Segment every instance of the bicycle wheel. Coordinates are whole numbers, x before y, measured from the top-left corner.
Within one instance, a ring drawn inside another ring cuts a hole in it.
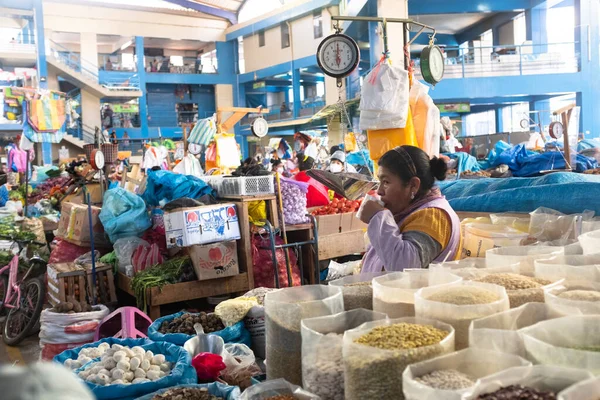
[[[4,304],[7,293],[8,287],[8,278],[7,276],[3,274],[4,275],[0,275],[0,316],[3,316],[5,313],[5,308]]]
[[[7,345],[14,346],[18,344],[26,338],[30,333],[31,329],[35,326],[39,319],[42,310],[45,294],[44,284],[39,280],[34,278],[29,280],[22,285],[21,304],[16,308],[11,309],[6,319],[4,329],[3,340]]]

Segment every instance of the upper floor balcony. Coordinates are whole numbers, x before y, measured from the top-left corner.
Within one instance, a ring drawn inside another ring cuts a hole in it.
[[[4,40],[0,40],[0,68],[8,66],[11,67],[31,67],[35,65],[37,59],[36,56],[36,51],[35,38],[34,34],[24,34],[20,33],[14,37],[8,38]]]
[[[482,47],[444,47],[445,65],[444,79],[471,78],[528,75],[538,75],[564,73],[577,73],[580,68],[580,55],[578,51],[578,42],[569,43],[509,45]],[[421,60],[415,59],[415,78],[422,79],[421,72],[419,66]]]

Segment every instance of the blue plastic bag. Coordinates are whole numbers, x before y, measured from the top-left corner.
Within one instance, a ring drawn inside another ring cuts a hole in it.
[[[208,388],[209,393],[215,396],[223,398],[226,400],[235,400],[239,399],[241,393],[239,387],[235,386],[231,386],[222,384],[218,382],[207,384],[185,385],[176,385],[177,388],[183,387],[196,388]],[[172,388],[165,388],[150,394],[138,398],[135,400],[151,400],[155,396],[163,393]]]
[[[163,334],[158,331],[163,322],[172,320],[186,313],[183,311],[177,313],[159,318],[152,323],[147,332],[150,339],[157,342],[167,342],[182,346],[189,340],[196,336],[182,333],[173,333]],[[249,331],[245,327],[243,321],[241,321],[230,327],[227,327],[222,330],[210,333],[222,337],[225,343],[243,343],[250,347],[251,345],[251,339]]]
[[[191,364],[191,356],[184,348],[165,342],[152,342],[141,346],[144,350],[152,352],[156,354],[163,354],[168,362],[172,362],[173,366],[170,374],[155,381],[125,385],[121,384],[104,386],[86,382],[85,383],[95,396],[97,400],[124,399],[133,399],[161,389],[184,384],[197,384],[197,375],[195,370]],[[123,341],[118,344],[130,347],[136,346],[139,339],[120,339]],[[77,374],[87,368],[91,363],[99,361],[98,357],[74,372]]]
[[[169,171],[148,171],[146,191],[141,195],[149,206],[159,206],[163,201],[165,203],[185,197],[193,199],[197,199],[205,195],[210,195],[215,196],[215,191],[202,180],[194,176],[177,174]]]
[[[60,353],[53,358],[53,361],[58,363],[63,364],[69,359],[76,360],[78,357],[81,350],[85,348],[98,347],[102,343],[107,343],[112,346],[113,344],[117,344],[130,347],[147,345],[152,343],[152,341],[148,339],[144,338],[134,339],[123,339],[110,337],[94,342],[90,343],[71,349],[66,350]]]
[[[129,192],[122,188],[119,187],[109,190],[104,194],[103,205],[99,217],[109,238],[112,243],[121,238],[136,236],[142,236],[144,232],[152,226],[151,220],[146,209],[146,205],[141,197],[135,194]]]

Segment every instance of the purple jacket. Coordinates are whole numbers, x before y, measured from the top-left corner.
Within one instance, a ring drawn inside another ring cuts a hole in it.
[[[421,261],[417,249],[411,242],[403,240],[399,227],[401,226],[405,218],[396,222],[390,210],[383,210],[374,215],[369,223],[367,232],[371,243],[363,259],[363,265],[362,272],[367,273],[384,271],[401,271],[408,268],[421,268]],[[438,208],[446,212],[451,217],[452,229],[450,240],[447,247],[443,249],[434,261],[455,260],[460,244],[460,220],[445,198],[439,197],[422,205],[413,211],[414,212],[427,208]]]

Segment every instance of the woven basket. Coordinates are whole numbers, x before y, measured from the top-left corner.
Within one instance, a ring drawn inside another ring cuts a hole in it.
[[[92,151],[96,148],[95,144],[85,144],[83,147],[84,151],[85,151],[86,158],[89,162],[91,159],[91,155]]]
[[[102,144],[101,146],[101,150],[104,156],[105,162],[107,164],[113,164],[117,162],[118,160],[118,144]]]

